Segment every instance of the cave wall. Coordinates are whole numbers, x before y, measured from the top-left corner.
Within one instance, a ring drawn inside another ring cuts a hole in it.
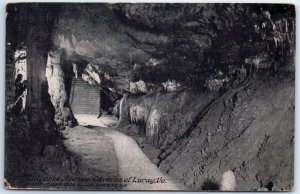
[[[6,45],[6,57],[5,76],[5,87],[6,85],[5,94],[6,94],[5,99],[6,111],[8,108],[8,106],[14,103],[14,99],[15,93],[14,95],[15,89],[15,84],[14,86],[15,76],[14,57],[14,51],[10,45]]]
[[[116,126],[120,128],[129,124],[133,124],[137,125],[141,128],[140,133],[146,137],[148,142],[157,146],[166,151],[176,140],[178,140],[188,133],[189,128],[193,125],[193,123],[200,112],[204,110],[219,94],[213,93],[208,93],[202,94],[198,92],[194,91],[191,88],[183,89],[171,92],[161,91],[156,91],[139,97],[137,96],[128,96],[120,102],[120,110],[122,115],[120,121],[121,124],[125,119],[128,123]]]
[[[119,125],[115,128],[128,134],[136,133],[145,137],[145,141],[150,144],[154,144],[160,151],[157,158],[150,157],[159,167],[163,171],[170,176],[179,180],[192,190],[220,190],[223,174],[228,171],[232,172],[237,187],[233,190],[244,191],[268,190],[270,191],[289,190],[293,188],[294,152],[294,121],[295,91],[293,75],[285,75],[288,77],[271,77],[263,78],[257,77],[249,79],[247,84],[239,86],[222,94],[216,93],[198,93],[190,88],[171,92],[157,91],[141,96],[127,96],[121,100]],[[217,187],[209,187],[204,184],[211,183]],[[137,125],[138,129],[133,126]],[[143,151],[148,154],[147,150]]]
[[[220,186],[223,173],[229,170],[233,171],[235,178],[238,191],[253,191],[261,189],[273,190],[291,190],[293,186],[294,156],[294,125],[295,91],[293,79],[281,80],[264,78],[260,80],[254,80],[247,86],[240,87],[235,90],[229,91],[211,105],[209,109],[188,137],[183,139],[172,153],[160,163],[160,169],[173,177],[179,178],[186,185],[194,189],[203,189],[204,182],[209,180]],[[272,185],[269,189],[268,183]]]

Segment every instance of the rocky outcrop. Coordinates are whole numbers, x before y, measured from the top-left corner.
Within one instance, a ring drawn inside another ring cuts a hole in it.
[[[197,124],[188,137],[182,139],[176,149],[166,158],[160,164],[160,168],[172,177],[179,179],[184,182],[186,186],[197,190],[202,189],[205,182],[209,180],[220,186],[221,185],[222,175],[225,171],[231,170],[235,177],[236,185],[236,189],[240,191],[254,191],[261,188],[267,188],[272,191],[287,190],[291,190],[293,186],[293,172],[294,166],[293,162],[294,132],[294,80],[262,79],[264,80],[254,80],[249,84],[227,92],[220,98],[212,103],[209,109],[203,117]],[[214,188],[205,188],[209,190]]]
[[[199,120],[201,116],[201,113],[219,94],[209,93],[201,94],[190,88],[187,88],[172,92],[157,91],[141,96],[127,96],[120,101],[120,116],[117,128],[119,128],[126,133],[126,129],[121,128],[130,124],[137,125],[140,129],[136,132],[145,138],[145,142],[152,144],[161,150],[159,157],[155,159],[157,162],[168,156],[176,147],[176,143],[180,141],[181,138],[188,136],[194,126]]]

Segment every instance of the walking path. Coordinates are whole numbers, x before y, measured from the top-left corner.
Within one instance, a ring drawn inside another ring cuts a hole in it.
[[[74,153],[82,158],[82,163],[88,167],[93,169],[99,173],[100,171],[101,176],[114,177],[118,176],[118,165],[117,156],[116,156],[112,139],[106,136],[105,137],[105,132],[81,126],[77,126],[73,128],[68,128],[62,133],[66,139],[64,143],[68,150]]]
[[[176,190],[180,189],[179,186],[174,183],[158,169],[156,165],[151,162],[132,138],[112,128],[96,127],[87,128],[87,127],[78,126],[76,127],[67,129],[64,135],[66,137],[65,144],[68,149],[74,153],[82,157],[82,163],[96,170],[107,174],[108,178],[111,175],[120,177],[129,182],[123,190]],[[153,184],[149,184],[152,180]]]

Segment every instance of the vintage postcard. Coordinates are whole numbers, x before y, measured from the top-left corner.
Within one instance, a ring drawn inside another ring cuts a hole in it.
[[[5,174],[4,181],[6,189],[89,190],[199,191],[292,191],[294,187],[294,143],[295,95],[295,6],[290,4],[256,4],[132,3],[13,3],[7,5],[6,32],[6,88],[5,131]]]

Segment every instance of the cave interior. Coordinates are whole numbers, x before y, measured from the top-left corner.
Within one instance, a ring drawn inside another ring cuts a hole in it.
[[[25,177],[33,173],[41,176],[62,174],[82,175],[94,170],[79,155],[67,149],[66,134],[77,130],[78,126],[85,127],[89,130],[100,127],[118,131],[132,138],[149,159],[160,171],[181,182],[187,190],[234,190],[243,191],[266,190],[270,191],[289,190],[293,188],[294,127],[295,35],[295,9],[293,5],[285,4],[106,4],[84,3],[80,4],[52,3],[19,3],[7,5],[6,34],[6,131],[5,179],[13,187],[27,188],[29,184],[28,180],[14,177]],[[236,186],[225,185],[227,175],[227,171],[232,171]],[[64,187],[68,189],[88,189],[83,187]],[[24,92],[20,101],[20,89]],[[110,176],[121,176],[117,173]]]

